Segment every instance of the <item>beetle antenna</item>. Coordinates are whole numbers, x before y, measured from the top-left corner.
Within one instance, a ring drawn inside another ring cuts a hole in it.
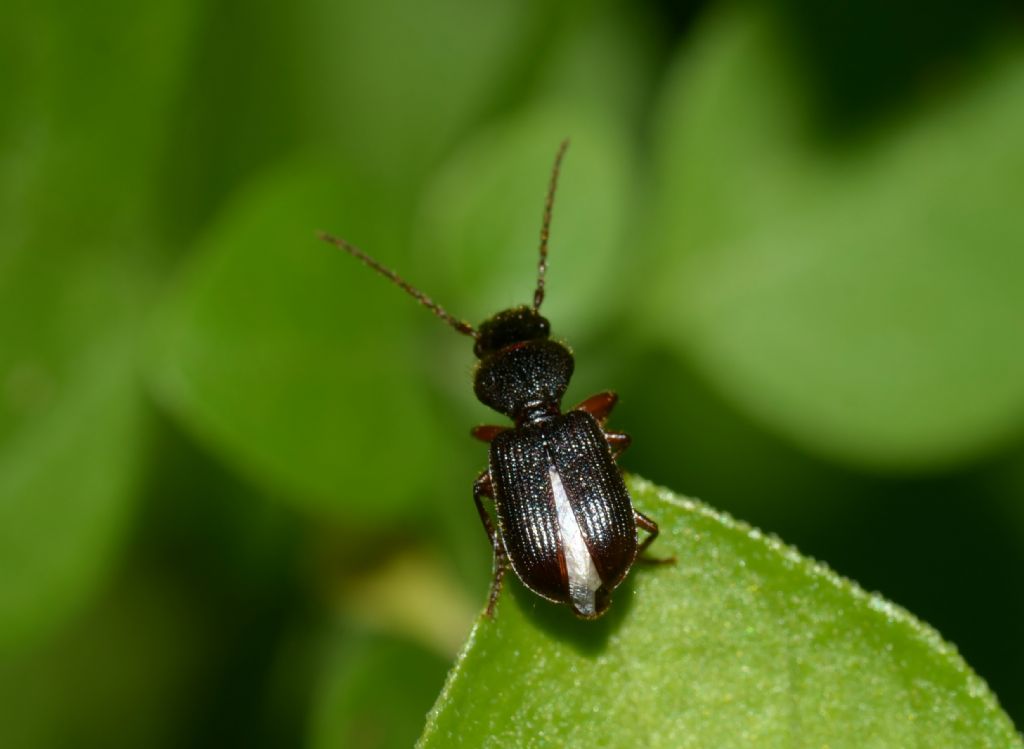
[[[551,174],[545,205],[541,230],[537,282],[534,297],[533,307],[534,311],[538,311],[544,299],[545,287],[545,275],[547,268],[548,243],[552,213],[562,159],[569,145],[569,139],[565,139],[561,143],[557,152]]]
[[[393,271],[380,263],[354,245],[344,240],[324,232],[318,232],[317,236],[322,240],[348,253],[376,272],[385,277],[405,291],[459,333],[475,338],[479,335],[477,331],[467,322],[457,319],[423,292],[410,284]]]

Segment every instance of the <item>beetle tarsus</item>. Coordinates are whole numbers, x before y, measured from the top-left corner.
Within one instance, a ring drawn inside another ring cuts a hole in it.
[[[506,556],[503,551],[495,551],[494,576],[492,580],[487,607],[485,611],[486,618],[493,618],[498,599],[502,588],[503,579],[508,567],[508,561]]]
[[[656,522],[634,509],[634,515],[637,526],[648,532],[648,535],[638,547],[636,561],[647,564],[673,564],[677,561],[674,556],[659,558],[646,557],[644,554],[648,548],[660,534],[660,530]]]

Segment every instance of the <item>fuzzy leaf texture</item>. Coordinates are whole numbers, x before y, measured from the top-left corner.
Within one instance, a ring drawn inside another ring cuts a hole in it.
[[[494,620],[479,620],[427,722],[419,747],[731,747],[1020,747],[1024,744],[986,685],[934,630],[897,606],[864,590],[775,539],[704,505],[632,477],[629,484],[637,507],[658,520],[663,534],[651,548],[654,555],[676,555],[676,565],[636,566],[614,596],[611,611],[598,622],[576,621],[565,608],[552,606],[525,591],[517,581],[508,582]]]

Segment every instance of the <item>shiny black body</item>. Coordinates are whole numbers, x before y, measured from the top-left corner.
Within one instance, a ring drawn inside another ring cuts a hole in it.
[[[549,600],[570,603],[564,552],[559,543],[558,519],[549,479],[549,471],[556,470],[604,585],[598,594],[595,610],[580,615],[597,615],[607,607],[607,594],[623,580],[637,555],[637,530],[629,494],[615,464],[606,438],[595,417],[584,411],[572,411],[501,433],[491,442],[489,470],[494,493],[500,536],[513,570],[527,587]]]
[[[603,425],[617,398],[613,392],[598,393],[564,414],[560,406],[573,372],[575,362],[567,346],[550,339],[550,324],[538,311],[543,302],[549,228],[560,163],[568,144],[564,142],[558,153],[552,173],[542,224],[537,283],[532,307],[516,307],[497,313],[476,328],[452,316],[422,292],[348,242],[323,233],[320,237],[349,253],[402,288],[458,332],[473,337],[479,362],[474,378],[474,391],[480,402],[512,419],[513,426],[483,426],[473,429],[473,436],[490,444],[489,467],[474,482],[474,502],[494,550],[495,567],[487,614],[493,613],[506,569],[510,566],[529,589],[552,601],[569,604],[577,616],[596,619],[609,607],[611,591],[620,584],[639,555],[657,537],[658,525],[634,509],[615,460],[631,441],[627,435],[606,430]],[[484,506],[483,498],[494,500],[497,524]],[[638,544],[638,526],[649,534]]]

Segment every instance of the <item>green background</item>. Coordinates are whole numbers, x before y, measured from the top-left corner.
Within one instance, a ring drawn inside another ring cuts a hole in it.
[[[469,489],[487,454],[466,432],[493,417],[471,397],[472,347],[379,278],[314,238],[323,229],[354,241],[471,322],[531,297],[543,196],[557,143],[571,137],[553,222],[546,314],[577,356],[569,402],[610,387],[622,398],[611,423],[634,436],[624,467],[765,529],[934,626],[989,685],[1018,727],[1024,717],[1024,185],[1024,22],[1013,2],[830,4],[558,2],[260,2],[14,0],[0,29],[0,715],[0,746],[409,746],[485,598],[491,562]]]

